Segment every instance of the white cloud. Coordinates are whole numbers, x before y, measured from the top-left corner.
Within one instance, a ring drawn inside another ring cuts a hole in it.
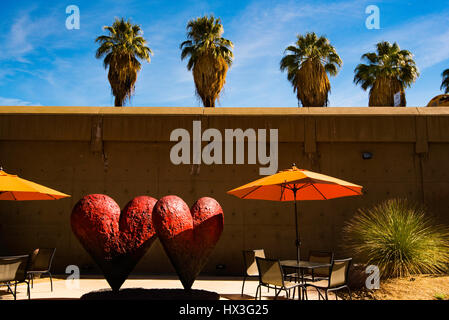
[[[27,57],[27,55],[33,52],[36,48],[44,45],[49,36],[58,33],[57,22],[53,15],[37,18],[32,18],[30,14],[32,10],[28,9],[25,11],[21,12],[13,22],[9,31],[2,37],[0,37],[0,42],[2,45],[2,49],[0,52],[0,60],[13,60],[25,63],[30,63],[30,61]]]
[[[38,103],[34,103],[27,101],[25,101],[21,99],[15,98],[10,98],[0,97],[0,105],[3,106],[40,106],[42,105]]]

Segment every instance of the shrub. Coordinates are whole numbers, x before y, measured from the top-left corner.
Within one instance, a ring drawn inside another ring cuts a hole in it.
[[[438,293],[434,295],[435,299],[440,300],[446,300],[446,295],[442,293]]]
[[[355,216],[346,223],[343,230],[343,246],[358,259],[369,264],[378,265],[382,278],[401,277],[415,274],[428,273],[432,274],[446,272],[448,268],[449,258],[449,227],[441,225],[436,225],[431,217],[427,216],[423,207],[409,202],[405,199],[389,199],[369,209],[359,209]]]

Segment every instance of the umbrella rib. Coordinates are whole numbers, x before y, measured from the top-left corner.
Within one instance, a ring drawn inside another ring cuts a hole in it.
[[[280,200],[281,202],[284,194],[285,188],[285,187],[282,183],[281,185],[281,193]]]
[[[260,188],[261,188],[261,186],[257,186],[257,187],[249,192],[243,196],[242,195],[242,199],[246,198],[248,195],[254,192]]]
[[[342,185],[339,186],[341,186],[352,191],[357,195],[361,195],[362,193],[361,192],[359,193],[356,191],[355,191],[352,189],[346,186]]]
[[[293,191],[293,188],[288,187],[288,183],[283,183],[279,186],[281,186],[281,195],[280,200],[281,202],[284,195],[285,189],[287,189],[291,191]],[[296,190],[298,191],[307,187],[311,185],[311,183],[306,183]],[[297,183],[293,184],[296,185],[296,184]]]
[[[322,196],[324,200],[328,200],[327,199],[323,194],[324,193],[322,193],[317,189],[319,188],[315,188],[317,187],[313,184],[310,184],[316,189],[314,190],[318,191],[318,193]]]

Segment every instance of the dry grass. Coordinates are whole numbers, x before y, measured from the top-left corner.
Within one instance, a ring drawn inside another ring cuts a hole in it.
[[[353,299],[364,300],[368,299],[381,300],[433,300],[442,299],[449,300],[449,276],[447,275],[442,276],[430,275],[417,275],[407,277],[382,280],[380,285],[380,289],[372,291],[365,290],[360,290],[353,292]]]

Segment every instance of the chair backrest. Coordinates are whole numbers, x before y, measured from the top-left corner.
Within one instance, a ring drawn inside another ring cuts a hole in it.
[[[0,257],[0,282],[5,282],[14,281],[23,282],[27,276],[27,272],[29,265],[30,255],[22,255],[20,256],[16,256]]]
[[[330,287],[338,287],[347,284],[349,273],[350,266],[352,261],[352,258],[346,258],[348,259],[334,260],[332,263],[332,265],[330,269],[329,286]]]
[[[259,278],[261,283],[271,285],[282,287],[284,286],[283,275],[282,269],[279,260],[256,257],[256,261],[259,273]]]
[[[309,261],[312,262],[324,263],[328,264],[332,264],[334,255],[333,252],[321,251],[310,251],[309,254]],[[329,275],[329,269],[330,268],[327,267],[323,268],[317,268],[313,271],[315,276],[328,277]]]
[[[256,257],[266,258],[265,257],[264,249],[256,249],[254,250],[244,250],[243,252],[243,256],[245,268],[246,275],[251,276],[257,276],[259,275],[258,270],[256,263]]]
[[[39,271],[46,272],[50,270],[52,262],[56,249],[57,248],[38,248],[40,249],[35,249],[32,254],[32,259],[31,264],[30,271]]]

